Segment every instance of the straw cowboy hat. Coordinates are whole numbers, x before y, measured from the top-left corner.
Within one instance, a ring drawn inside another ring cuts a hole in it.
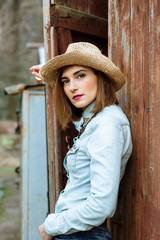
[[[112,82],[113,85],[116,91],[117,91],[123,86],[125,82],[125,78],[118,67],[116,67],[110,59],[102,54],[100,50],[94,45],[90,43],[84,42],[76,42],[78,43],[73,43],[69,45],[65,53],[57,56],[50,60],[41,68],[40,73],[49,86],[53,88],[55,87],[55,84],[58,77],[58,70],[63,67],[65,66],[72,65],[77,65],[90,67],[100,71],[107,75]]]

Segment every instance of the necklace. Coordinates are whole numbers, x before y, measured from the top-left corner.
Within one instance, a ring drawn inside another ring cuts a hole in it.
[[[85,121],[81,126],[80,132],[79,132],[77,137],[80,138],[80,137],[84,131],[89,122],[96,116],[96,112],[92,117],[87,120],[85,124]]]

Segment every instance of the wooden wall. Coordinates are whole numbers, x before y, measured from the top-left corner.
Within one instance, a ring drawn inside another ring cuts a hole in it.
[[[57,4],[69,7],[84,12],[98,16],[103,17],[101,18],[106,18],[106,16],[107,10],[106,12],[107,5],[107,1],[101,0],[96,1],[94,0],[61,0],[51,0],[51,4]]]
[[[127,78],[127,85],[119,93],[119,97],[122,107],[126,113],[131,123],[132,128],[133,144],[134,150],[130,161],[127,167],[127,172],[122,182],[120,192],[118,209],[115,221],[120,223],[112,226],[113,239],[135,240],[156,240],[160,239],[160,230],[159,226],[160,220],[160,166],[159,162],[160,158],[160,149],[159,145],[160,141],[160,85],[160,33],[159,29],[160,25],[160,5],[158,0],[126,1],[122,0],[109,0],[109,19],[108,46],[109,56],[121,69]]]
[[[160,87],[160,13],[160,3],[158,6],[158,0],[107,0],[96,1],[94,0],[82,1],[65,0],[65,1],[56,0],[56,1],[43,0],[44,12],[44,31],[46,52],[47,60],[65,50],[65,49],[58,46],[63,38],[58,38],[58,34],[66,34],[65,41],[67,45],[72,41],[76,41],[84,39],[102,45],[105,52],[108,44],[108,55],[113,61],[122,71],[126,75],[127,83],[123,89],[118,92],[120,104],[131,123],[133,140],[133,152],[132,157],[127,165],[127,170],[120,187],[118,206],[115,217],[110,222],[110,226],[114,240],[156,240],[160,239],[160,232],[159,228],[160,216],[160,189],[159,185],[160,179],[160,167],[159,163],[160,155],[160,149],[159,145],[160,141],[160,99],[159,95]],[[50,15],[52,7],[55,3],[82,11],[88,14],[99,16],[103,18],[108,18],[108,37],[100,43],[98,38],[86,36],[82,34],[69,33],[68,30],[61,29],[57,30],[51,23],[52,19]],[[50,206],[52,212],[60,189],[62,185],[62,169],[59,165],[62,158],[60,149],[62,149],[61,140],[59,136],[60,132],[54,114],[52,102],[52,91],[48,86],[46,99],[47,103],[48,146],[49,172],[50,194]]]

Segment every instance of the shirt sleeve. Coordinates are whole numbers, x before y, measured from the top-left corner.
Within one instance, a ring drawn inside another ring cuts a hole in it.
[[[47,234],[54,236],[62,234],[70,234],[79,231],[84,231],[89,230],[95,226],[98,226],[104,222],[107,217],[111,217],[114,214],[117,202],[117,198],[120,179],[120,175],[121,161],[124,142],[122,128],[120,124],[118,126],[111,123],[107,124],[100,124],[95,127],[90,137],[86,146],[86,152],[90,160],[90,181],[91,185],[90,194],[86,200],[80,204],[75,207],[57,214],[51,214],[46,218],[45,223],[45,227]]]

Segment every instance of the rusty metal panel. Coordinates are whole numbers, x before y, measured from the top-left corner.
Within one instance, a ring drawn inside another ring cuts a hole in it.
[[[40,224],[42,224],[48,213],[48,168],[47,163],[46,140],[46,132],[45,109],[45,98],[43,90],[24,90],[22,94],[22,119],[21,140],[22,144],[21,149],[22,149],[21,158],[21,219],[21,240],[31,240],[33,239],[38,240],[42,239],[39,235],[37,230]]]

